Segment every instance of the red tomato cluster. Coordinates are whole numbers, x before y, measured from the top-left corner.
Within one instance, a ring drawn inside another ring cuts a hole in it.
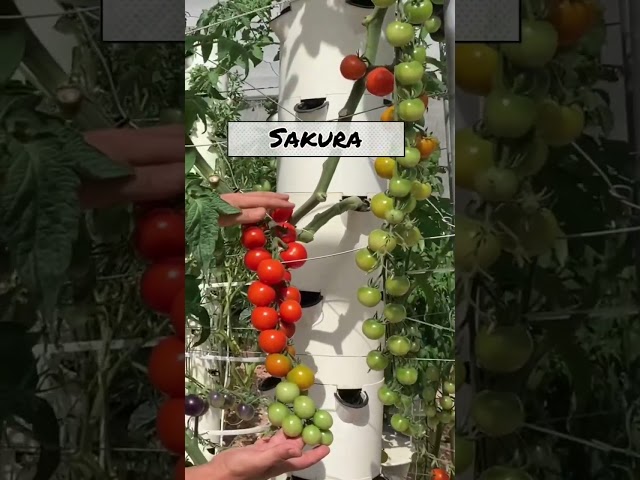
[[[254,225],[248,226],[243,230],[241,242],[247,250],[244,259],[245,266],[251,271],[256,273],[257,280],[250,284],[247,293],[249,302],[254,306],[251,315],[251,324],[259,331],[258,342],[260,349],[267,354],[265,366],[269,374],[278,377],[284,377],[292,370],[295,350],[289,342],[295,332],[295,324],[302,318],[301,293],[297,288],[291,285],[291,269],[300,268],[307,260],[307,251],[303,244],[297,242],[297,233],[295,227],[289,222],[293,213],[292,209],[276,209],[270,215],[275,224],[270,230],[271,236],[279,247],[279,259],[275,258],[266,248],[268,239],[266,228]]]
[[[141,278],[140,289],[142,300],[150,309],[160,314],[169,316],[175,335],[163,339],[153,348],[148,363],[148,377],[153,386],[168,397],[157,412],[156,427],[158,436],[163,446],[169,451],[178,455],[184,455],[184,416],[185,328],[185,268],[184,264],[185,246],[185,229],[184,212],[163,208],[156,208],[141,214],[137,221],[134,237],[135,246],[139,255],[149,263]],[[177,472],[184,468],[184,464],[178,464]]]
[[[374,68],[367,73],[368,69],[366,62],[360,57],[356,55],[347,55],[342,61],[340,65],[340,71],[342,76],[346,79],[356,81],[366,77],[365,82],[367,91],[373,95],[383,97],[389,95],[393,92],[395,83],[394,79],[394,75],[388,68],[379,66]]]

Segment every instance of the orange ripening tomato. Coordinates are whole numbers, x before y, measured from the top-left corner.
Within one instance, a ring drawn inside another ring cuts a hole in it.
[[[395,107],[393,106],[389,106],[391,107],[386,108],[380,117],[380,121],[385,122],[389,122],[394,121],[394,117]]]
[[[274,377],[283,378],[292,370],[293,366],[290,358],[283,354],[278,353],[266,355],[265,364],[265,368],[269,374]]]
[[[429,98],[427,94],[424,94],[419,97],[420,99],[423,103],[426,109],[428,108],[429,100]]]
[[[422,159],[428,158],[438,147],[438,142],[432,137],[428,137],[426,138],[419,136],[416,141],[416,147],[420,152]]]
[[[586,4],[582,1],[564,0],[556,0],[550,10],[548,20],[554,27],[558,33],[558,44],[562,47],[569,47],[575,45],[590,28],[593,24],[592,14]]]

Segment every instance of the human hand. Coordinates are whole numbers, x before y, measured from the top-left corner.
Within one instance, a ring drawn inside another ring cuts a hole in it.
[[[87,182],[81,186],[79,194],[81,202],[86,208],[98,208],[121,204],[164,201],[182,197],[184,193],[184,126],[180,124],[139,129],[109,129],[86,132],[85,141],[114,161],[130,165],[133,169],[133,175],[127,179],[117,180]]]
[[[282,474],[298,471],[311,467],[327,456],[330,451],[328,446],[321,446],[308,450],[303,451],[304,443],[301,438],[287,438],[281,430],[268,439],[262,439],[250,446],[234,448],[224,451],[214,457],[208,464],[196,467],[186,468],[185,475],[185,480],[267,480]]]
[[[272,210],[280,208],[285,209],[293,208],[294,204],[288,201],[289,195],[271,192],[249,192],[247,193],[233,193],[220,195],[223,200],[241,210],[240,214],[221,216],[219,222],[221,226],[229,226],[241,224],[253,224],[261,222],[266,216],[268,210]]]

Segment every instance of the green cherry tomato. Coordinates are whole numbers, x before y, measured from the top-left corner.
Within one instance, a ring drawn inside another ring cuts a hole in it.
[[[321,432],[321,445],[330,446],[333,442],[334,438],[332,432],[328,430]]]
[[[399,396],[400,395],[384,384],[378,391],[377,396],[381,403],[386,406],[390,406],[395,404],[399,400]]]
[[[375,307],[382,299],[382,295],[380,291],[371,287],[365,286],[359,288],[357,292],[357,296],[358,300],[363,306],[371,308]]]
[[[496,152],[494,143],[481,137],[472,128],[458,129],[455,134],[456,169],[455,176],[456,185],[463,188],[471,190],[474,188],[475,178],[482,172],[494,165]]]
[[[427,51],[426,47],[419,45],[421,46],[417,46],[413,49],[412,56],[413,59],[421,64],[425,64],[427,57]]]
[[[402,120],[406,122],[415,122],[423,118],[426,110],[424,103],[419,99],[408,99],[400,102],[398,106],[398,117]]]
[[[362,325],[362,331],[366,338],[373,340],[377,340],[381,338],[385,335],[386,329],[385,325],[381,322],[375,319],[371,318],[364,321]]]
[[[373,253],[366,248],[358,251],[355,257],[356,264],[360,270],[368,273],[376,269],[378,265],[378,261]]]
[[[445,381],[443,384],[443,392],[448,395],[453,395],[456,391],[456,386],[454,382],[449,381]]]
[[[398,48],[407,46],[414,40],[414,29],[412,25],[406,22],[394,21],[389,23],[385,31],[387,41],[391,46]]]
[[[321,430],[329,430],[333,425],[333,419],[330,413],[324,410],[317,410],[313,417],[313,424]]]
[[[382,8],[387,8],[391,6],[396,4],[396,0],[372,0],[372,2],[375,7]]]
[[[404,4],[403,10],[409,23],[416,25],[418,25],[428,20],[431,16],[433,12],[433,3],[429,0],[422,0],[418,1],[410,0]]]
[[[435,406],[431,405],[427,405],[429,406],[425,407],[425,414],[429,420],[430,419],[437,417],[438,412]]]
[[[425,377],[428,381],[433,382],[439,381],[440,379],[441,373],[439,368],[433,365],[428,365],[425,371]]]
[[[410,213],[414,211],[417,206],[417,200],[413,197],[409,197],[405,202],[404,206],[400,209],[405,213]]]
[[[486,390],[476,394],[472,401],[471,408],[471,417],[474,421],[478,429],[483,433],[491,437],[496,437],[505,436],[513,433],[521,427],[525,421],[525,414],[522,402],[515,393]]]
[[[387,278],[385,284],[385,289],[386,293],[392,296],[396,297],[400,297],[404,295],[409,291],[410,287],[410,281],[408,277],[404,276],[392,276]]]
[[[389,364],[389,359],[381,352],[377,350],[373,350],[368,353],[366,360],[367,365],[371,370],[376,371],[382,371],[386,369]]]
[[[401,367],[396,370],[396,378],[400,384],[407,386],[413,385],[417,383],[418,377],[418,370],[413,367]]]
[[[371,211],[376,217],[384,220],[388,211],[392,209],[394,205],[394,199],[388,196],[383,193],[378,193],[372,197],[370,203],[370,207]]]
[[[423,389],[422,396],[423,400],[427,403],[430,403],[434,401],[436,397],[437,393],[436,389],[432,386],[428,385]]]
[[[488,132],[492,135],[500,138],[515,139],[523,136],[530,131],[534,124],[536,117],[536,110],[535,103],[531,98],[506,92],[498,91],[494,91],[486,97],[484,112],[484,124]]]
[[[484,171],[479,173],[474,180],[474,191],[477,192],[482,199],[489,202],[506,202],[512,199],[518,191],[519,181],[517,174],[514,170],[500,167],[491,167]]]
[[[442,396],[440,400],[440,405],[443,410],[447,410],[448,411],[453,409],[454,405],[454,401],[452,397],[448,396]]]
[[[442,25],[442,21],[440,17],[438,16],[432,16],[432,17],[425,21],[424,24],[424,28],[426,32],[432,34],[436,32],[440,29]]]
[[[420,62],[414,60],[412,61],[399,63],[394,68],[394,72],[397,83],[403,86],[410,86],[420,82],[424,73],[424,68]]]
[[[521,324],[514,325],[499,325],[490,329],[486,327],[479,329],[474,342],[475,356],[480,367],[490,372],[499,373],[513,373],[524,367],[531,357],[534,350],[534,341],[527,327]]]
[[[420,150],[414,147],[405,147],[405,155],[402,157],[397,157],[396,159],[397,163],[406,168],[414,168],[419,164],[421,159],[421,155]]]
[[[558,45],[558,36],[557,32],[551,23],[539,20],[523,20],[521,26],[521,41],[518,43],[503,43],[501,48],[505,56],[514,64],[520,67],[527,68],[541,68],[548,64],[555,55]]]
[[[282,381],[276,386],[275,395],[276,399],[280,402],[284,404],[289,404],[293,402],[300,394],[300,390],[298,386],[294,383],[286,381]]]
[[[302,420],[298,417],[294,415],[290,414],[284,420],[281,427],[285,435],[290,438],[296,438],[300,436],[303,430],[303,424]]]
[[[454,417],[453,416],[452,412],[444,411],[442,411],[438,413],[438,419],[441,423],[446,425],[452,422]]]
[[[273,426],[278,427],[282,426],[284,419],[291,413],[287,406],[279,402],[275,402],[270,404],[267,412],[269,421]]]
[[[394,177],[389,181],[389,185],[388,189],[390,197],[401,198],[406,197],[411,193],[412,183],[411,181],[405,178],[398,177]]]
[[[475,444],[474,440],[464,437],[456,432],[455,437],[455,461],[456,473],[461,474],[469,469],[473,463],[475,456]],[[518,480],[517,478],[510,476],[501,477],[501,476],[495,480],[507,478],[514,480]]]
[[[519,177],[527,177],[537,174],[544,166],[548,160],[549,152],[549,145],[541,139],[539,135],[536,135],[532,140],[532,142],[526,147],[523,158],[521,160],[514,168]]]
[[[303,428],[302,433],[302,438],[304,443],[309,446],[313,446],[317,445],[321,443],[322,434],[320,429],[314,425],[308,425]]]
[[[388,338],[386,345],[390,353],[395,356],[403,356],[407,355],[410,351],[411,343],[409,339],[405,337],[397,335],[395,335]]]
[[[414,339],[412,340],[411,341],[411,345],[410,352],[414,353],[418,353],[420,350],[422,346],[420,339]]]
[[[384,317],[389,323],[394,324],[404,321],[407,316],[406,308],[400,304],[395,304],[391,303],[385,305],[383,312]]]
[[[393,251],[397,245],[397,242],[393,236],[389,233],[381,229],[375,229],[369,234],[368,241],[368,248],[372,251],[378,253],[389,253]]]
[[[414,227],[407,230],[403,230],[400,234],[400,236],[404,243],[408,247],[412,247],[418,244],[423,237],[418,227]]]
[[[401,210],[397,209],[393,209],[386,213],[385,219],[389,224],[393,225],[397,225],[401,223],[404,219],[405,217],[405,213]]]
[[[391,425],[394,430],[400,433],[403,433],[407,431],[410,425],[409,419],[399,414],[394,414],[391,419]]]
[[[537,132],[541,139],[549,145],[556,147],[565,146],[575,141],[582,133],[585,127],[585,115],[583,109],[576,105],[564,106],[550,100],[544,100],[538,108],[538,115],[536,123]]]
[[[314,401],[309,397],[305,395],[301,395],[294,399],[293,404],[293,411],[295,415],[302,419],[309,419],[313,417],[316,412],[316,406]]]

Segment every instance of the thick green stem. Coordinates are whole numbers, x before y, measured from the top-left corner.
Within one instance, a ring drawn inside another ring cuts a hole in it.
[[[332,206],[326,210],[316,215],[312,220],[302,231],[298,236],[298,241],[305,243],[308,243],[312,241],[316,232],[329,221],[336,216],[340,215],[348,211],[358,210],[364,206],[363,200],[358,197],[353,196],[347,198]]]
[[[323,165],[321,177],[311,197],[301,206],[297,209],[292,217],[291,222],[294,225],[307,215],[318,205],[326,201],[328,190],[341,157],[335,156],[326,159]],[[383,21],[387,11],[386,7],[385,8],[375,9],[373,13],[364,20],[363,24],[367,29],[367,39],[364,57],[368,60],[371,65],[375,64],[380,38]],[[339,115],[338,122],[350,122],[365,92],[365,77],[355,82],[349,97]]]

